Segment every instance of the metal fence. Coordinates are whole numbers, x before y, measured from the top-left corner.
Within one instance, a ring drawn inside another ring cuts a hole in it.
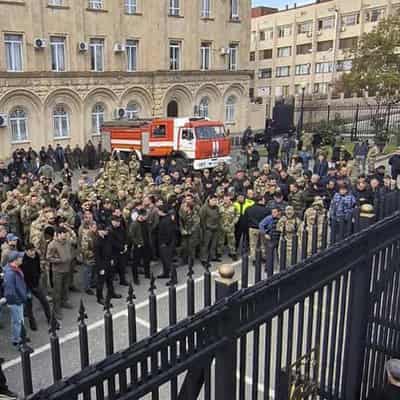
[[[294,115],[294,123],[297,124],[300,120],[303,111],[303,126],[305,130],[316,131],[321,127],[321,120],[335,127],[340,135],[349,137],[353,140],[361,140],[373,138],[377,130],[389,133],[399,132],[400,128],[400,105],[396,104],[394,105],[384,106],[360,104],[348,105],[328,105],[308,106],[296,107]]]
[[[290,257],[286,257],[288,242],[283,236],[272,258],[262,259],[261,236],[257,245],[254,267],[249,266],[251,259],[244,244],[241,265],[241,286],[227,273],[222,280],[214,279],[210,270],[205,270],[202,293],[196,293],[192,267],[189,267],[186,288],[187,318],[178,321],[176,286],[169,286],[169,327],[160,330],[155,280],[151,280],[148,303],[150,337],[137,342],[137,324],[133,288],[129,290],[127,304],[129,349],[114,353],[113,319],[109,298],[106,303],[104,317],[105,341],[105,358],[102,362],[90,365],[86,313],[82,303],[79,313],[79,352],[82,371],[69,378],[63,378],[61,367],[62,354],[58,337],[56,320],[52,321],[50,334],[51,360],[54,385],[33,395],[32,372],[29,346],[24,342],[21,351],[24,391],[29,400],[158,399],[163,398],[192,400],[201,397],[205,400],[290,399],[294,392],[308,390],[310,398],[329,399],[364,399],[371,388],[382,385],[384,378],[383,365],[388,356],[400,356],[400,317],[397,305],[400,299],[400,279],[399,254],[400,193],[396,191],[377,197],[374,214],[365,208],[355,210],[351,221],[339,218],[331,225],[327,217],[323,223],[301,228],[301,234],[292,236]],[[201,297],[200,311],[196,312],[195,298]]]

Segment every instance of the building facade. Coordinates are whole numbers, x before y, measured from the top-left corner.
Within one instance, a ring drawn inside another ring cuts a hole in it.
[[[0,157],[6,157],[17,147],[38,147],[49,144],[82,144],[90,139],[97,141],[100,136],[99,128],[104,120],[110,120],[122,115],[126,118],[161,116],[178,116],[198,114],[225,121],[231,132],[243,130],[247,123],[248,93],[252,73],[249,69],[250,22],[251,0],[0,0],[1,37],[0,42],[0,119]]]
[[[352,65],[349,50],[364,33],[371,31],[382,18],[400,10],[400,2],[396,0],[325,0],[298,7],[282,10],[260,7],[253,9],[252,16],[250,64],[255,71],[255,76],[251,91],[254,98],[272,107],[276,98],[299,96],[304,90],[308,98],[327,98],[331,96],[334,84],[339,75],[351,69]]]

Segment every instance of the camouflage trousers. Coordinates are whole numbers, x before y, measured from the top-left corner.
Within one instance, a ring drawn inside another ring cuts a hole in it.
[[[199,243],[199,234],[195,232],[196,233],[194,233],[190,235],[182,235],[181,238],[181,256],[185,259],[190,259],[194,260],[196,257],[196,250]]]
[[[262,257],[265,257],[265,244],[264,235],[260,234],[260,233],[259,229],[253,228],[249,228],[249,240],[250,256],[254,258],[255,258],[257,245],[259,236],[260,236],[261,241],[261,245]]]
[[[236,255],[236,246],[235,239],[234,226],[230,229],[226,229],[220,230],[218,233],[217,248],[217,254],[219,255],[223,255],[224,253],[225,247],[225,243],[229,250],[229,255]]]

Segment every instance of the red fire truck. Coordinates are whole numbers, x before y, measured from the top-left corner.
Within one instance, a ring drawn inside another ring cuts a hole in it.
[[[140,160],[147,164],[156,158],[167,157],[171,156],[184,159],[191,164],[195,170],[215,167],[220,162],[230,163],[231,142],[227,136],[222,122],[195,117],[188,118],[163,118],[128,120],[120,120],[103,123],[102,132],[109,142],[111,150],[121,153],[128,153],[135,152]]]

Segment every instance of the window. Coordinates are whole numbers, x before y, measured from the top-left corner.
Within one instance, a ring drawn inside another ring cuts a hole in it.
[[[51,57],[51,65],[52,71],[59,72],[65,71],[65,38],[63,37],[56,37],[52,36],[54,37],[50,37]]]
[[[138,41],[136,40],[127,40],[126,43],[127,66],[127,72],[132,72],[137,70],[137,66],[138,46]]]
[[[295,74],[298,75],[308,75],[310,72],[310,64],[297,64],[295,68]]]
[[[172,70],[179,70],[181,67],[181,42],[179,41],[170,41],[169,45],[170,59],[170,64],[169,69]]]
[[[339,44],[339,49],[350,49],[357,46],[358,42],[358,37],[352,37],[348,38],[340,39]]]
[[[99,103],[93,107],[92,112],[92,133],[95,135],[99,135],[100,133],[101,126],[103,125],[105,117],[105,109],[103,105]]]
[[[201,0],[201,17],[206,18],[211,16],[211,0]]]
[[[228,68],[231,71],[237,70],[238,68],[238,45],[236,44],[231,44],[230,43],[229,48]]]
[[[259,70],[259,79],[268,79],[272,78],[272,68],[264,68]]]
[[[205,97],[201,99],[199,106],[199,116],[202,117],[207,118],[209,115],[209,101],[208,97]]]
[[[303,55],[310,54],[312,50],[312,43],[305,43],[307,44],[297,45],[296,48],[296,54],[299,55]]]
[[[278,26],[277,31],[278,29],[278,37],[281,38],[287,37],[292,35],[292,26],[290,25],[281,25],[283,26]]]
[[[103,1],[104,0],[89,0],[89,6],[87,6],[91,9],[103,9],[104,6]]]
[[[377,22],[385,16],[385,9],[383,8],[379,8],[377,9],[369,10],[365,12],[365,21],[368,22]]]
[[[276,77],[286,77],[290,75],[290,66],[281,66],[276,68]]]
[[[174,16],[179,16],[180,12],[180,9],[179,0],[169,0],[169,15]]]
[[[352,67],[352,60],[339,60],[337,63],[337,71],[341,71],[345,72],[347,71],[351,71]]]
[[[259,34],[259,39],[260,41],[264,41],[265,39],[265,31],[260,31]]]
[[[63,6],[64,4],[64,0],[49,0],[48,5],[53,6]]]
[[[9,116],[9,120],[11,128],[11,142],[20,142],[27,141],[28,137],[27,124],[27,117],[25,111],[21,108],[18,107],[11,112]]]
[[[257,95],[260,97],[266,96],[270,96],[271,94],[271,88],[270,86],[267,86],[263,87],[259,87],[257,90]]]
[[[239,17],[239,0],[230,0],[231,8],[231,19],[238,19]]]
[[[7,65],[7,72],[21,72],[23,67],[22,66],[22,35],[17,35],[5,34],[5,46]]]
[[[139,118],[139,116],[141,109],[140,105],[139,105],[135,102],[129,102],[126,109],[127,118],[131,120]]]
[[[326,17],[328,18],[323,18],[318,20],[318,30],[333,29],[334,27],[335,21],[335,17]]]
[[[329,41],[322,41],[317,43],[317,51],[319,52],[332,51],[333,47],[333,41],[331,40],[327,40]]]
[[[165,137],[166,135],[166,130],[167,132],[166,125],[160,125],[156,126],[153,130],[152,135],[155,137]]]
[[[320,83],[315,83],[314,86],[314,93],[319,94],[327,94],[328,92],[328,83],[326,82],[322,82]]]
[[[286,57],[291,56],[291,47],[287,46],[289,47],[281,47],[277,49],[277,56],[280,57]]]
[[[137,0],[125,0],[125,13],[128,14],[136,14],[137,12]]]
[[[253,51],[249,53],[249,61],[251,62],[255,61],[255,51]]]
[[[274,35],[274,31],[273,28],[269,28],[264,31],[265,32],[265,36],[266,40],[272,40]]]
[[[323,62],[319,63],[316,63],[315,66],[315,73],[331,73],[333,69],[333,66],[331,62]]]
[[[304,21],[306,22],[302,22],[297,25],[297,30],[298,34],[301,34],[312,33],[313,29],[313,22],[311,21]]]
[[[289,85],[285,85],[281,86],[276,86],[275,89],[275,96],[278,97],[288,97],[289,95]]]
[[[236,100],[235,96],[229,96],[226,101],[225,104],[225,121],[230,123],[235,122],[235,116]]]
[[[264,50],[260,50],[259,52],[259,56],[260,60],[271,59],[272,59],[272,55],[273,53],[272,49],[268,49]]]
[[[102,72],[104,69],[104,39],[91,39],[89,44],[90,52],[91,70],[97,72]]]
[[[211,44],[207,42],[203,42],[201,43],[200,52],[200,69],[203,71],[209,70],[211,67]]]
[[[341,18],[341,25],[344,26],[350,26],[359,24],[360,20],[360,15],[359,13],[355,13],[353,14],[343,15]]]
[[[70,134],[69,115],[69,114],[63,105],[57,105],[53,112],[53,132],[54,138],[68,138]]]

